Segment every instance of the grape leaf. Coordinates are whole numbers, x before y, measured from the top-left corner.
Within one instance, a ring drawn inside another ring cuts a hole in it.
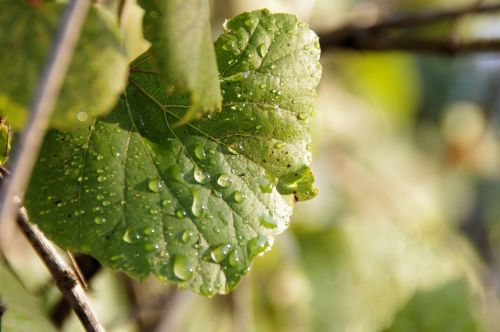
[[[1,322],[0,331],[23,331],[27,332],[36,331],[44,332],[47,331],[57,331],[44,316],[38,301],[35,297],[28,293],[21,283],[17,279],[3,264],[0,259],[0,303],[6,306],[6,311],[1,317]]]
[[[139,0],[138,2],[145,10],[143,21],[144,37],[152,43],[151,52],[152,60],[162,74],[163,81],[169,94],[190,92],[190,103],[183,118],[185,122],[213,110],[220,110],[221,104],[221,94],[215,55],[211,38],[209,15],[209,2],[205,0],[172,0],[168,1],[156,0]]]
[[[227,24],[229,30],[216,41],[215,46],[221,71],[221,83],[224,99],[221,112],[209,113],[201,119],[176,128],[171,125],[180,120],[189,104],[188,94],[165,96],[159,75],[154,72],[147,52],[131,64],[129,84],[117,107],[108,116],[99,119],[87,129],[65,132],[53,130],[48,133],[26,197],[26,203],[34,219],[48,236],[64,248],[92,254],[106,266],[123,270],[136,277],[143,278],[151,272],[160,278],[188,287],[208,296],[232,290],[248,270],[252,260],[272,245],[273,236],[283,231],[288,225],[295,200],[309,199],[316,194],[310,169],[309,132],[316,87],[321,74],[318,37],[293,15],[275,14],[263,10],[239,15]]]
[[[120,42],[113,18],[107,13],[94,6],[90,11],[61,91],[52,120],[52,125],[61,128],[90,122],[95,115],[102,114],[112,108],[125,85],[128,63]],[[31,98],[55,37],[63,9],[65,4],[47,2],[40,5],[32,5],[27,1],[0,0],[0,25],[4,29],[0,36],[0,73],[0,115],[4,116],[17,129],[23,125]]]

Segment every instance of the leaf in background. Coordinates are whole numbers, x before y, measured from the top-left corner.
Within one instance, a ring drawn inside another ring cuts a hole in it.
[[[150,53],[156,68],[160,70],[163,84],[165,84],[167,93],[174,94],[185,92],[190,93],[190,100],[189,107],[184,110],[183,121],[189,121],[200,116],[204,113],[216,110],[220,110],[222,98],[218,76],[215,54],[211,37],[209,17],[209,1],[203,0],[138,0],[139,5],[145,9],[145,14],[143,20],[143,28],[145,37],[152,45]]]
[[[71,126],[90,122],[97,115],[105,113],[114,105],[119,94],[123,89],[125,83],[127,67],[127,59],[121,47],[113,18],[97,7],[93,7],[90,11],[59,97],[52,119],[52,126],[60,128],[67,128]],[[25,1],[0,0],[0,25],[4,29],[0,36],[0,76],[0,115],[4,116],[14,127],[20,128],[26,118],[27,108],[55,37],[64,4],[50,3],[34,6]]]
[[[26,198],[26,205],[45,233],[64,248],[92,254],[106,266],[123,270],[136,277],[142,278],[152,272],[160,278],[191,288],[205,295],[231,291],[247,271],[253,258],[271,247],[274,236],[287,228],[295,199],[301,200],[311,198],[316,194],[310,169],[309,134],[315,90],[322,72],[318,59],[320,52],[316,35],[294,16],[283,14],[272,15],[265,10],[240,15],[227,24],[232,31],[220,37],[216,44],[222,76],[222,88],[225,97],[222,110],[179,128],[171,126],[181,119],[189,103],[187,95],[165,96],[158,74],[153,72],[147,53],[131,64],[130,83],[116,108],[109,116],[99,119],[88,129],[69,132],[49,131]]]
[[[56,331],[43,314],[38,300],[26,291],[26,290],[12,273],[4,266],[0,259],[0,302],[6,305],[7,309],[1,319],[1,331],[11,331],[26,332],[39,331],[41,332]]]

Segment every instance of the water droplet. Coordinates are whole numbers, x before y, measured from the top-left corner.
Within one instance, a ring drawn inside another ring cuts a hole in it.
[[[99,161],[103,159],[104,157],[102,155],[98,154],[96,157],[97,160]]]
[[[104,224],[106,221],[106,219],[102,217],[98,216],[94,218],[94,222],[99,225]]]
[[[309,45],[306,44],[303,48],[305,50],[309,50],[310,49]]]
[[[263,43],[258,46],[257,51],[260,57],[264,57],[266,53],[266,45]]]
[[[239,252],[235,248],[229,255],[229,256],[228,260],[230,265],[235,268],[240,268],[242,263],[241,260]]]
[[[203,147],[201,146],[196,146],[194,149],[194,153],[197,159],[202,160],[206,158],[206,153]]]
[[[219,263],[223,261],[226,257],[228,254],[231,247],[230,243],[225,243],[227,244],[222,244],[212,249],[210,253],[210,257],[214,262]]]
[[[171,201],[169,200],[163,200],[161,204],[162,204],[163,207],[168,207],[170,205]]]
[[[210,178],[210,176],[202,170],[199,167],[195,166],[193,175],[196,182],[200,183],[201,184],[205,184],[209,182]]]
[[[185,211],[181,209],[177,210],[175,214],[176,214],[176,217],[182,219],[180,218],[184,218],[187,214],[186,211]]]
[[[263,193],[272,193],[272,192],[274,188],[274,183],[267,178],[265,177],[264,177],[260,179],[259,184],[260,188]]]
[[[159,248],[159,246],[154,244],[155,243],[149,242],[148,242],[144,244],[144,249],[149,252],[155,251],[154,250]]]
[[[277,68],[278,67],[274,64],[273,64],[269,67],[273,70]]]
[[[150,227],[146,227],[144,228],[142,233],[147,236],[152,235],[154,233],[154,229]]]
[[[160,190],[160,185],[159,181],[155,178],[153,178],[148,180],[148,189],[153,192],[156,193],[158,193]]]
[[[186,243],[187,242],[188,242],[192,239],[193,235],[193,234],[189,229],[185,229],[187,230],[184,230],[181,236],[182,241]]]
[[[233,197],[234,201],[238,203],[242,203],[245,199],[245,197],[241,192],[237,191],[235,191],[233,195]]]
[[[179,167],[176,164],[168,169],[168,173],[169,177],[177,181],[182,181],[182,174]]]
[[[222,174],[218,177],[217,182],[217,184],[221,187],[225,188],[229,186],[232,182],[232,180],[230,176],[226,174]]]
[[[315,40],[314,45],[314,46],[316,49],[320,49],[320,44],[318,40]]]
[[[259,88],[264,89],[267,87],[267,84],[263,83],[262,82],[259,86]]]
[[[253,25],[253,21],[252,19],[248,19],[244,21],[244,25],[248,28],[251,28]]]
[[[284,147],[284,143],[282,142],[278,142],[274,144],[274,147],[277,149],[282,149]]]
[[[187,257],[180,255],[175,255],[173,261],[173,272],[175,276],[181,280],[188,280],[192,278],[193,274],[193,268]]]
[[[104,182],[106,179],[106,177],[101,175],[102,176],[98,176],[97,179],[98,182]]]
[[[308,114],[304,112],[300,112],[297,116],[298,119],[301,120],[306,120],[308,118]]]
[[[128,243],[132,243],[133,242],[133,238],[130,233],[131,233],[128,229],[123,236],[123,240]]]
[[[259,236],[249,241],[247,247],[249,256],[252,258],[256,256],[261,254],[269,248],[269,242],[267,237],[263,235],[259,235]]]
[[[200,293],[205,296],[210,297],[214,295],[214,289],[211,287],[206,285],[202,285],[201,287],[200,285]]]
[[[278,227],[278,224],[271,216],[267,215],[266,216],[262,216],[260,219],[260,224],[266,228],[274,229]]]
[[[192,190],[193,200],[191,210],[194,216],[197,217],[202,217],[204,213],[203,205],[199,196],[199,191],[198,189],[194,189]]]

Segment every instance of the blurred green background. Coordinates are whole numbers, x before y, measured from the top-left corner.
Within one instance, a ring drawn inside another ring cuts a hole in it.
[[[91,281],[91,297],[99,316],[109,331],[328,331],[367,332],[372,331],[423,332],[500,331],[500,202],[500,148],[498,136],[500,132],[500,54],[442,56],[395,53],[366,53],[330,50],[322,54],[323,75],[319,90],[313,134],[313,166],[320,195],[314,200],[298,204],[290,229],[277,238],[272,251],[257,259],[252,270],[237,291],[228,296],[207,299],[163,285],[151,278],[141,282],[132,281],[121,275],[102,270]],[[297,14],[317,31],[326,31],[352,21],[365,22],[428,10],[437,10],[479,3],[471,0],[219,0],[212,2],[214,39],[220,32],[223,20],[243,11],[265,7]],[[7,255],[29,289],[42,295],[45,310],[49,312],[60,296],[50,283],[48,274],[21,237],[15,237]],[[500,15],[468,16],[462,20],[429,26],[413,33],[434,36],[471,38],[500,36]],[[135,30],[140,26],[141,10],[130,1],[125,9],[124,42],[132,59],[146,48],[147,44]],[[79,331],[81,327],[74,316],[64,324],[64,331]]]

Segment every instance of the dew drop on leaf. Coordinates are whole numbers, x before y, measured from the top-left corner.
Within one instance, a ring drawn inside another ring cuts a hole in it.
[[[192,204],[191,210],[194,216],[197,217],[202,217],[204,212],[203,206],[201,201],[199,193],[199,189],[193,189],[192,192],[193,199]]]
[[[182,255],[175,255],[173,261],[173,272],[175,276],[181,280],[188,280],[192,278],[193,272],[193,268],[187,257]]]
[[[228,254],[231,247],[232,246],[228,243],[224,244],[222,244],[216,247],[211,250],[210,255],[211,260],[217,263],[221,262],[225,259]]]
[[[301,120],[306,120],[308,118],[308,114],[304,112],[300,112],[297,116],[298,119]]]
[[[184,243],[189,242],[192,238],[193,237],[193,233],[188,229],[184,230],[181,236],[181,238]]]
[[[239,268],[241,266],[241,262],[240,255],[237,249],[234,249],[229,255],[229,256],[228,260],[230,265],[235,268]]]
[[[233,195],[233,197],[234,201],[238,203],[242,203],[245,199],[245,197],[241,192],[237,191],[235,191]]]
[[[274,229],[277,228],[278,224],[277,223],[271,216],[267,215],[260,217],[260,224],[266,228]]]
[[[229,186],[230,185],[232,181],[230,176],[226,174],[223,174],[219,176],[217,180],[217,183],[220,187],[225,188]]]
[[[160,191],[160,187],[159,182],[156,178],[153,178],[148,180],[148,189],[153,192],[156,193],[158,193]]]
[[[95,224],[99,224],[98,225],[102,224],[106,222],[106,219],[102,217],[98,216],[94,218],[94,220]]]
[[[206,153],[203,147],[201,146],[196,146],[194,149],[194,153],[197,159],[202,160],[206,158]]]
[[[260,235],[255,238],[249,241],[247,247],[249,256],[253,258],[254,257],[261,254],[269,248],[269,242],[267,237],[263,235]]]
[[[284,147],[284,143],[282,142],[278,142],[274,144],[274,147],[277,149],[282,149]]]
[[[266,45],[263,43],[262,43],[258,46],[257,51],[260,57],[264,57],[265,55],[266,49]]]
[[[211,287],[206,285],[202,285],[200,288],[200,293],[205,296],[210,297],[214,295],[214,289]]]
[[[193,175],[196,182],[200,183],[201,184],[205,184],[209,182],[210,178],[211,177],[202,170],[199,167],[195,166]]]
[[[180,209],[178,210],[177,210],[175,214],[176,214],[176,217],[182,219],[180,218],[184,218],[187,214],[185,213],[187,212],[181,209]]]

